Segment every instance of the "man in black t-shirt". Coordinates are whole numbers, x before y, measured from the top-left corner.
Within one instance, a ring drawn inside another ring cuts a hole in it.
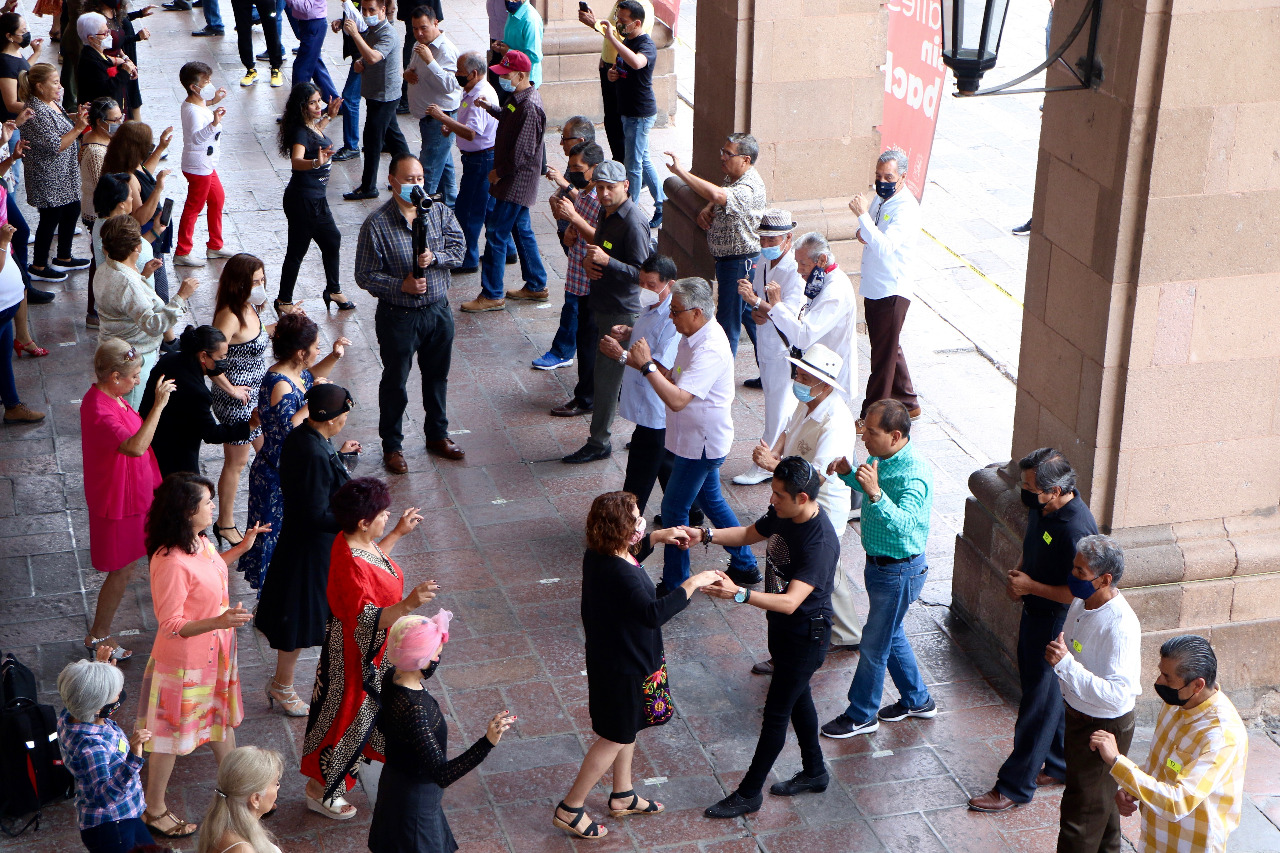
[[[616,7],[616,30],[607,21],[602,23],[603,33],[618,54],[614,66],[608,70],[608,79],[617,84],[617,101],[623,129],[625,153],[623,160],[627,171],[631,201],[638,202],[642,185],[649,188],[655,204],[655,213],[649,224],[652,229],[660,226],[664,199],[660,182],[649,155],[649,134],[656,120],[657,104],[652,85],[653,74],[657,59],[657,48],[651,37],[643,32],[645,9],[635,0],[620,0]]]
[[[1007,592],[1011,599],[1023,602],[1017,650],[1021,695],[1011,754],[1000,768],[994,788],[967,801],[974,811],[1000,812],[1031,801],[1038,786],[1061,785],[1066,773],[1064,753],[1065,712],[1059,681],[1053,667],[1045,659],[1044,648],[1062,632],[1072,594],[1067,586],[1079,540],[1099,532],[1094,518],[1076,490],[1076,474],[1062,453],[1052,448],[1040,448],[1020,460],[1022,502],[1028,509],[1021,564],[1008,573]]]
[[[839,538],[829,518],[816,502],[822,478],[810,463],[797,455],[784,458],[774,470],[769,511],[751,526],[713,530],[686,527],[691,545],[700,541],[725,546],[748,546],[767,539],[765,593],[755,593],[734,583],[723,572],[719,583],[703,589],[709,594],[757,606],[767,612],[769,648],[775,667],[764,707],[762,729],[751,765],[735,792],[705,810],[707,818],[730,818],[760,810],[763,801],[762,787],[785,742],[788,721],[793,724],[801,750],[803,769],[789,780],[772,785],[771,794],[782,796],[824,791],[830,782],[820,746],[818,719],[808,682],[824,661],[829,644],[832,618],[831,594],[840,553]]]

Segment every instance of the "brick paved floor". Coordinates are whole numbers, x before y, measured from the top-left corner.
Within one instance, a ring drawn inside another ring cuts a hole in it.
[[[988,788],[1007,749],[1014,716],[1013,685],[949,611],[951,556],[972,469],[1008,456],[1013,387],[944,319],[922,304],[912,314],[905,339],[927,411],[914,436],[935,468],[936,499],[929,549],[931,579],[908,621],[911,639],[942,712],[933,720],[886,725],[873,736],[824,744],[836,782],[824,795],[786,800],[768,797],[762,811],[746,820],[709,822],[700,811],[733,787],[749,762],[767,684],[747,670],[766,655],[762,613],[700,598],[666,628],[666,648],[679,714],[668,726],[641,735],[635,769],[641,792],[668,805],[663,817],[608,822],[613,835],[591,849],[723,853],[803,851],[1045,851],[1054,845],[1059,795],[1050,792],[1011,814],[984,817],[964,809],[965,798]],[[455,437],[467,450],[466,463],[443,463],[424,456],[420,433],[406,429],[410,475],[391,479],[397,507],[419,505],[427,519],[395,552],[411,583],[435,577],[444,589],[438,603],[458,615],[433,691],[447,711],[454,753],[481,734],[491,712],[510,707],[521,720],[481,769],[449,789],[444,804],[465,852],[571,850],[575,845],[550,825],[551,808],[570,783],[590,736],[577,601],[582,522],[592,497],[623,482],[625,428],[612,459],[574,468],[557,461],[586,440],[587,421],[549,419],[545,410],[567,398],[573,372],[529,371],[528,360],[544,351],[557,323],[564,259],[545,238],[553,301],[480,316],[459,314],[448,410]],[[60,667],[77,657],[101,578],[88,563],[77,404],[88,386],[94,338],[82,325],[85,275],[77,274],[50,305],[33,308],[34,334],[53,354],[16,365],[22,399],[50,414],[41,426],[0,428],[0,647],[33,665],[48,702]],[[197,18],[160,13],[148,22],[156,41],[143,49],[145,113],[157,130],[177,119],[176,67],[191,59],[209,60],[231,93],[222,161],[229,243],[264,257],[273,294],[285,245],[279,202],[288,167],[273,151],[274,122],[287,90],[240,89],[233,41],[185,37]],[[247,715],[238,738],[284,752],[287,766],[278,815],[270,821],[286,852],[365,850],[368,801],[356,791],[359,818],[339,825],[305,812],[297,767],[304,722],[268,712],[262,692],[275,658],[258,633],[240,631],[240,662]],[[355,343],[332,377],[360,399],[346,432],[370,449],[360,473],[377,473],[376,384],[380,372],[372,323],[373,300],[349,286],[360,311],[322,317],[320,258],[312,251],[298,285],[327,342],[343,334]],[[1245,825],[1231,847],[1244,852],[1280,849],[1280,749],[1259,729],[1254,730]],[[124,667],[131,696],[120,718],[131,720],[155,623],[145,571],[128,591],[114,625],[138,656]],[[743,389],[734,408],[738,442],[725,469],[728,498],[744,520],[764,510],[766,488],[729,486],[727,479],[743,467],[761,426],[761,394]],[[170,790],[174,812],[198,821],[212,792],[214,764],[206,749],[179,761]],[[68,803],[50,809],[38,835],[0,843],[0,849],[79,850],[73,810]],[[329,196],[345,236],[344,270],[349,270],[356,228],[372,206],[337,200],[359,178],[357,161],[336,166]],[[822,719],[839,712],[857,657],[834,653],[813,682]],[[448,25],[462,47],[479,45],[483,28],[479,0],[465,0]],[[205,284],[194,300],[197,320],[209,321],[218,265],[196,272]],[[844,535],[842,568],[860,581],[861,550],[856,528]],[[688,147],[688,110],[679,127],[661,132],[660,145]],[[449,293],[453,305],[476,294],[477,276],[462,276]],[[799,765],[793,739],[775,769],[784,778]],[[722,552],[697,550],[694,568],[722,564]],[[218,471],[222,450],[210,446],[202,456],[207,471]],[[308,693],[313,652],[299,669],[299,692]],[[233,598],[250,601],[253,594],[234,574]],[[604,787],[588,801],[597,818],[604,808]],[[745,346],[737,378],[755,373]],[[420,393],[410,386],[410,422],[420,410]],[[554,228],[540,211],[535,226],[544,239]]]

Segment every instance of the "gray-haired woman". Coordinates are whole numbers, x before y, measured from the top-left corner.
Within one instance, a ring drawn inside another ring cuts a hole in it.
[[[66,767],[75,778],[77,814],[82,841],[91,853],[126,853],[137,846],[154,844],[153,839],[141,817],[145,809],[145,798],[139,774],[143,763],[143,746],[152,736],[148,729],[139,729],[129,738],[111,717],[126,699],[123,674],[111,662],[82,660],[71,663],[60,672],[57,684],[65,708],[58,716],[59,743]],[[110,649],[102,645],[98,650],[98,658],[109,658]]]

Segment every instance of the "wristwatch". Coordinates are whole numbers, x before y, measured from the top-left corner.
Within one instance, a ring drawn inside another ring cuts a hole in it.
[[[747,603],[751,594],[751,590],[745,587],[739,587],[733,598],[734,601],[740,604]]]
[[[884,492],[880,491],[874,496],[868,496],[868,499],[871,504],[876,504],[881,498]]]
[[[658,370],[657,364],[654,361],[650,360],[643,365],[641,369],[643,374],[646,376]]]
[[[627,363],[629,356],[629,350],[624,348],[621,354],[618,359],[620,364],[625,367]]]

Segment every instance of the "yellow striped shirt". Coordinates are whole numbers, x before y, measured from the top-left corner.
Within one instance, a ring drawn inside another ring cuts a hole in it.
[[[1145,772],[1122,754],[1110,770],[1120,787],[1139,800],[1142,814],[1142,853],[1223,853],[1228,836],[1240,823],[1249,737],[1233,704],[1219,690],[1209,699],[1192,709],[1166,705],[1159,714]]]

